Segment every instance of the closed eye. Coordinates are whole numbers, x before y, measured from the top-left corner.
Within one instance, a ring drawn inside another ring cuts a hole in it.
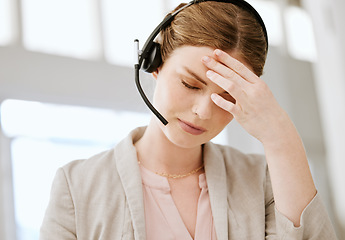
[[[199,90],[201,88],[193,86],[189,84],[182,80],[181,79],[181,83],[186,87],[190,89],[197,90]]]

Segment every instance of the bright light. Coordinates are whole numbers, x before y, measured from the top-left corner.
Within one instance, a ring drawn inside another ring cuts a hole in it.
[[[300,8],[296,7],[288,7],[285,11],[286,32],[287,44],[289,52],[291,56],[297,59],[309,61],[316,61],[317,57],[317,53],[312,21],[310,17],[306,11]]]
[[[134,60],[134,39],[139,39],[140,43],[140,48],[142,48],[149,35],[163,18],[163,1],[159,0],[144,0],[121,1],[121,5],[119,8],[119,2],[112,0],[103,0],[103,10],[104,24],[106,57],[108,61],[114,64],[125,66],[133,66]]]
[[[279,46],[283,41],[282,25],[282,21],[280,12],[279,7],[277,2],[269,1],[255,0],[251,0],[253,1],[249,1],[249,2],[258,12],[262,18],[265,24],[267,30],[269,42],[270,45]]]
[[[12,35],[13,33],[11,29],[12,28],[11,19],[11,11],[10,0],[0,0],[0,45],[6,45],[10,43],[12,39]]]
[[[117,112],[112,110],[50,104],[16,100],[5,100],[1,106],[1,120],[4,132],[7,136],[14,137],[22,136],[40,139],[63,139],[71,141],[94,142],[107,144],[118,141],[127,135],[129,131],[137,126],[144,125],[148,123],[150,115],[131,112]]]
[[[99,55],[99,48],[98,35],[95,16],[95,8],[93,0],[52,0],[48,1],[44,0],[22,0],[23,22],[23,36],[24,46],[30,50],[35,51],[39,51],[54,54],[74,57],[79,58],[93,58]]]
[[[179,4],[183,3],[187,3],[190,1],[185,1],[173,0],[169,0],[168,3],[168,9],[165,10],[168,12],[169,12],[176,8]]]

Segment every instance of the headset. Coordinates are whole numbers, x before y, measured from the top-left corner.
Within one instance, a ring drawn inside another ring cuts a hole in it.
[[[157,35],[171,23],[174,19],[177,14],[186,8],[194,4],[210,1],[217,2],[221,2],[233,4],[242,8],[253,14],[261,26],[266,40],[266,52],[268,48],[268,38],[266,28],[264,22],[259,14],[249,3],[244,0],[195,0],[191,1],[181,8],[172,13],[168,14],[158,26],[154,30],[150,35],[143,46],[142,50],[139,50],[139,40],[137,39],[134,40],[135,46],[135,62],[134,66],[135,74],[135,82],[138,90],[142,98],[146,104],[149,108],[165,126],[168,122],[157,110],[150,102],[146,96],[141,86],[139,79],[139,70],[141,69],[147,73],[151,73],[155,71],[162,63],[161,53],[160,48],[160,44],[154,41]]]

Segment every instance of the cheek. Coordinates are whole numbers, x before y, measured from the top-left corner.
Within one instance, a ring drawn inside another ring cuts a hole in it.
[[[223,129],[223,128],[233,120],[233,115],[218,107],[217,108],[215,112],[215,116],[214,114],[215,119],[217,119],[217,123],[216,123],[219,127]]]
[[[157,105],[157,106],[165,104],[166,101],[169,100],[170,93],[169,91],[169,87],[165,82],[164,84],[164,79],[160,78],[158,78],[156,84],[154,92],[153,100],[154,100],[155,105]]]
[[[158,79],[157,83],[154,95],[154,100],[155,106],[160,107],[158,106],[163,106],[167,109],[175,109],[177,110],[183,108],[188,107],[191,102],[191,94],[188,94],[188,91],[185,90],[183,86],[179,85],[178,81],[171,79]]]

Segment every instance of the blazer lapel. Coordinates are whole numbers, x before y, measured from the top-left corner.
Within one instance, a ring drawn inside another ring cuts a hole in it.
[[[211,206],[215,227],[218,240],[228,240],[228,227],[227,204],[227,192],[226,177],[225,166],[223,157],[221,153],[217,148],[215,144],[209,142],[204,145],[204,161],[206,178],[208,187]]]
[[[137,128],[130,133],[129,136],[119,143],[115,148],[115,156],[117,165],[118,173],[120,177],[126,196],[127,201],[130,212],[134,230],[135,239],[142,240],[146,240],[145,220],[143,198],[142,181],[139,167],[137,161],[137,155],[136,150],[133,144],[134,138],[137,138],[143,134],[145,128]]]

